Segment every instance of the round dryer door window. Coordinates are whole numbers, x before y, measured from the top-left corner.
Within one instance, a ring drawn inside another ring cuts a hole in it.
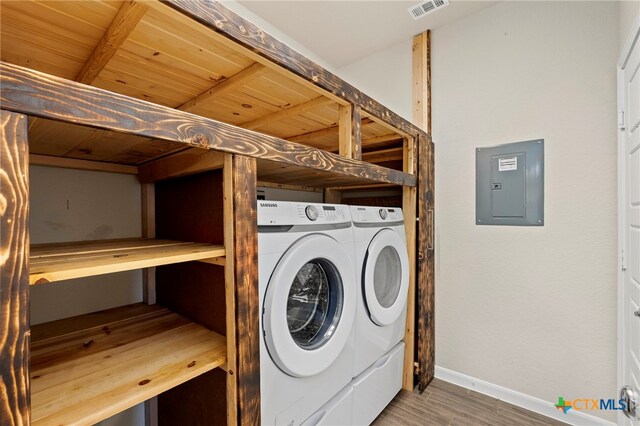
[[[406,244],[397,233],[389,229],[383,229],[375,235],[368,248],[364,269],[363,282],[365,301],[372,321],[381,326],[389,325],[395,322],[403,312],[406,303],[409,280],[409,265]]]
[[[265,342],[271,357],[282,371],[297,378],[318,374],[330,366],[344,349],[352,330],[356,306],[355,275],[352,255],[333,238],[322,234],[313,234],[302,238],[290,247],[277,264],[267,286],[263,308],[263,329]]]

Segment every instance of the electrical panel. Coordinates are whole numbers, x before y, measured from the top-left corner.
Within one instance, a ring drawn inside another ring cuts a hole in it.
[[[490,147],[476,148],[476,225],[484,225],[542,226],[544,222],[544,140],[539,139]]]

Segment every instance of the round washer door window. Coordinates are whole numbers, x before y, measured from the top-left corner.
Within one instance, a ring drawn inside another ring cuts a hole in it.
[[[289,292],[287,304],[287,322],[290,334],[297,345],[304,349],[315,349],[326,343],[332,336],[341,317],[343,302],[343,283],[334,265],[326,259],[316,258],[304,264],[295,276]]]
[[[371,320],[378,325],[383,326],[392,324],[400,317],[406,304],[409,279],[409,266],[406,244],[397,233],[389,229],[383,229],[373,238],[368,248],[363,277],[365,298]]]
[[[338,242],[327,235],[313,234],[302,238],[289,248],[277,264],[267,286],[264,303],[263,322],[264,339],[270,356],[282,371],[297,378],[318,374],[330,366],[344,349],[352,329],[355,313],[355,275],[352,258]]]

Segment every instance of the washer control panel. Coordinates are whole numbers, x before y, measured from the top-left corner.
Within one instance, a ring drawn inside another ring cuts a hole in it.
[[[401,208],[385,208],[365,206],[350,206],[352,219],[354,223],[360,223],[379,224],[403,222],[404,218]]]
[[[332,204],[289,202],[258,200],[258,225],[263,226],[267,225],[278,226],[330,224],[335,224],[350,223],[351,219],[349,210],[349,206],[344,205]]]

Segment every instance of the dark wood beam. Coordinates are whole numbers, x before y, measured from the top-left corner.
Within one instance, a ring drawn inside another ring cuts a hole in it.
[[[29,250],[28,207],[29,206],[27,116],[1,110],[0,115],[0,255],[0,343],[0,421],[0,425],[30,425],[30,388],[29,355],[30,337],[28,311],[29,272],[28,268]]]
[[[418,234],[418,255],[417,318],[417,353],[419,366],[418,373],[418,390],[422,392],[434,377],[435,361],[435,320],[434,303],[435,279],[435,227],[434,196],[435,192],[434,153],[435,146],[428,135],[425,139],[420,138],[418,145],[418,215],[419,219]]]
[[[329,171],[338,175],[415,187],[417,181],[415,176],[406,173],[351,159],[311,147],[287,141],[181,111],[49,75],[2,61],[0,65],[0,100],[3,109],[82,125],[144,136],[149,138],[183,143],[193,147],[210,149],[274,161],[310,169]]]
[[[104,35],[101,39],[77,76],[76,81],[87,84],[92,84],[101,72],[123,44],[147,11],[147,6],[140,2],[126,0],[122,5],[111,24]]]
[[[257,174],[256,159],[233,155],[231,173],[233,205],[233,268],[235,279],[235,316],[236,332],[235,336],[236,354],[235,366],[228,365],[229,371],[234,367],[237,384],[237,421],[239,425],[260,425],[260,345],[258,271],[257,246],[257,195],[256,190]]]
[[[431,108],[430,37],[430,30],[415,36],[413,42],[413,105],[414,109],[413,114],[414,122],[421,128],[428,131],[427,135],[421,135],[418,139],[418,161],[417,165],[418,179],[418,235],[417,308],[417,319],[416,323],[417,331],[417,385],[421,393],[434,377],[435,342],[434,301],[435,276],[434,271],[434,228],[435,224],[434,201],[434,180],[435,176],[434,147],[430,137],[431,115]]]
[[[415,136],[423,131],[359,90],[302,55],[253,24],[228,9],[217,2],[210,0],[161,0],[166,4],[215,31],[230,39],[239,43],[252,51],[301,77],[319,87],[346,100],[365,111],[378,117],[382,120],[410,136]]]

